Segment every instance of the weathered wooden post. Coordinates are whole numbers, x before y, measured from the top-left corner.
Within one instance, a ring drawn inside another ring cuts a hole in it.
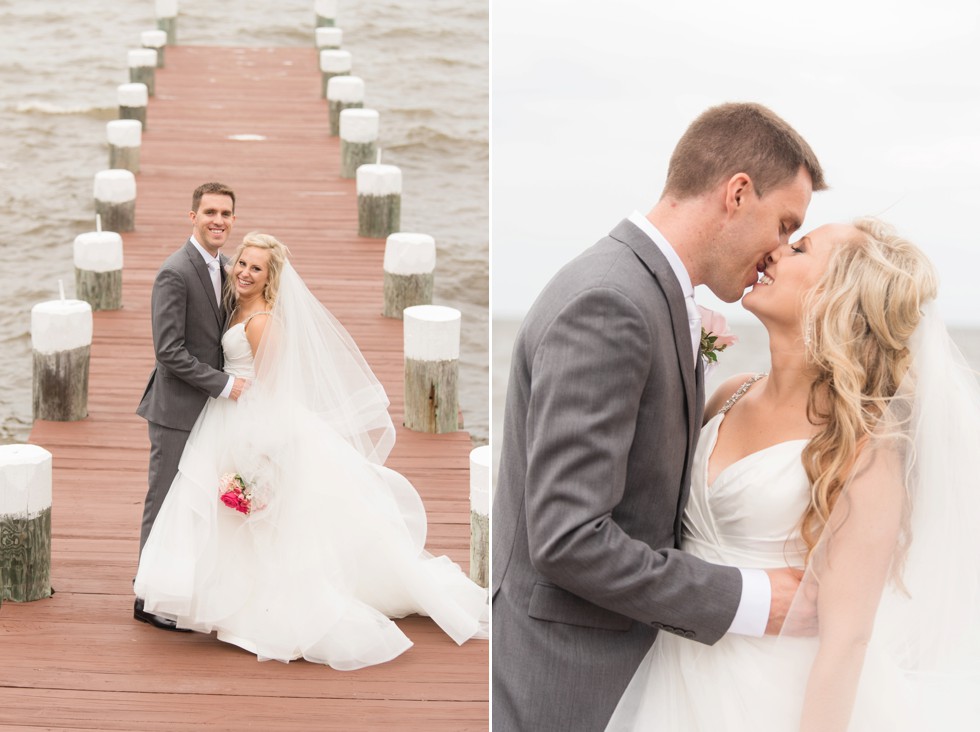
[[[473,449],[470,453],[470,496],[471,518],[470,571],[470,578],[483,587],[488,587],[489,581],[490,497],[492,449],[488,446],[481,446]]]
[[[322,50],[319,55],[322,80],[322,94],[323,98],[327,98],[327,86],[330,79],[336,76],[350,75],[352,70],[352,56],[349,51],[341,50]]]
[[[341,159],[340,177],[351,179],[355,178],[357,169],[362,165],[374,162],[377,157],[377,142],[379,135],[379,114],[375,109],[344,109],[340,114]]]
[[[117,86],[117,96],[119,107],[119,119],[134,119],[140,122],[144,130],[146,129],[148,96],[148,89],[144,83],[128,83]]]
[[[119,169],[111,169],[96,173],[94,183],[95,213],[101,217],[103,230],[126,232],[135,230],[136,183],[134,174],[130,171]]]
[[[128,50],[128,60],[130,83],[145,83],[149,96],[154,96],[155,90],[155,73],[157,62],[157,54],[154,49],[140,49]]]
[[[178,4],[177,0],[156,0],[155,7],[158,29],[165,31],[167,35],[167,45],[176,45],[177,41],[177,26]]]
[[[50,578],[51,548],[52,454],[41,447],[28,444],[0,445],[0,600],[27,602],[50,597],[52,593]]]
[[[342,29],[334,27],[318,27],[315,31],[315,43],[318,50],[335,49],[340,49],[342,45],[343,35]]]
[[[401,319],[404,308],[432,303],[434,272],[436,261],[436,249],[433,237],[425,234],[400,232],[392,234],[387,238],[383,261],[384,281],[384,303],[383,316]]]
[[[80,234],[75,238],[73,248],[75,271],[75,284],[76,296],[90,305],[93,310],[115,310],[121,308],[123,253],[123,240],[119,234],[111,231],[97,231]]]
[[[141,44],[143,48],[151,49],[155,50],[157,54],[156,63],[156,68],[164,68],[165,64],[165,50],[168,40],[167,32],[163,30],[150,30],[141,33]]]
[[[364,92],[364,82],[360,77],[349,75],[333,76],[327,83],[327,97],[329,110],[330,130],[330,135],[337,137],[340,133],[340,115],[344,109],[363,108]]]
[[[316,22],[316,27],[330,27],[335,25],[337,6],[336,0],[316,0],[315,4]]]
[[[33,419],[57,421],[76,421],[87,417],[87,399],[90,353],[93,331],[91,306],[85,301],[60,299],[36,304],[31,311],[31,331],[33,355]]]
[[[123,169],[138,174],[140,167],[140,155],[142,123],[137,120],[114,120],[107,123],[107,139],[109,147],[109,168],[114,169]]]
[[[356,172],[356,185],[358,200],[358,236],[382,238],[400,230],[400,216],[402,183],[401,170],[395,166],[383,164],[366,164],[359,167]]]
[[[407,308],[403,311],[404,325],[405,387],[405,426],[415,431],[441,433],[458,431],[459,421],[458,392],[458,371],[461,313],[453,308],[431,305],[420,305]]]

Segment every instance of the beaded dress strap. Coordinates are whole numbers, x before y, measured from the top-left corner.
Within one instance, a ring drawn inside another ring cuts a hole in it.
[[[736,391],[725,403],[719,411],[720,414],[726,414],[737,402],[749,389],[752,385],[766,376],[766,373],[758,373],[751,377],[736,390]]]
[[[270,311],[262,311],[260,312],[256,312],[251,315],[244,321],[243,325],[243,329],[247,329],[247,326],[250,320],[258,315],[270,315],[273,313]]]

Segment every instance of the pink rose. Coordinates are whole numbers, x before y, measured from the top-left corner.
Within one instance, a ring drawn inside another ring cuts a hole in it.
[[[221,501],[227,506],[245,514],[249,513],[248,502],[242,499],[240,492],[232,491],[228,491],[220,496]]]
[[[701,314],[703,330],[710,336],[715,336],[716,340],[714,342],[715,348],[720,351],[738,342],[737,337],[729,331],[727,322],[723,315],[703,307],[699,305],[698,308]]]

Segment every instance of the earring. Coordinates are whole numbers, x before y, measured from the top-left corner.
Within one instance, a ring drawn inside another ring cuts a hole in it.
[[[815,332],[814,324],[812,319],[808,318],[805,320],[804,341],[805,346],[809,348],[814,338]]]

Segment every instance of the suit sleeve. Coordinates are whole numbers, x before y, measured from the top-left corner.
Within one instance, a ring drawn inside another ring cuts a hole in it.
[[[187,313],[187,285],[185,279],[175,270],[165,267],[159,273],[154,283],[151,298],[152,330],[156,358],[171,374],[216,399],[228,383],[228,375],[199,360],[186,349],[185,332]]]
[[[737,569],[712,565],[672,548],[655,548],[626,534],[611,516],[626,490],[628,458],[633,444],[640,404],[649,380],[652,350],[660,342],[635,304],[617,290],[598,288],[584,292],[567,304],[546,331],[535,352],[528,413],[526,506],[531,560],[538,572],[557,586],[595,604],[645,623],[712,644],[727,631],[738,605],[742,580]],[[665,505],[662,510],[674,513],[674,505]],[[667,486],[665,496],[677,489]]]

